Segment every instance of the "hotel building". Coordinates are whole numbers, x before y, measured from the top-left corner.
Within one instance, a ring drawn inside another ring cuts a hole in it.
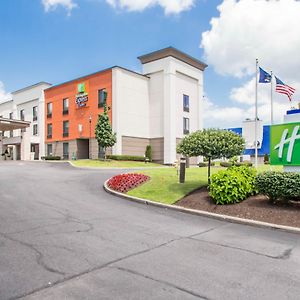
[[[26,121],[31,125],[27,128],[8,131],[5,131],[4,134],[0,133],[1,137],[0,140],[0,159],[29,160],[39,160],[44,154],[45,141],[44,138],[44,90],[50,86],[50,84],[45,82],[40,82],[40,83],[27,87],[11,93],[12,97],[10,100],[0,103],[0,117],[9,120],[1,122],[12,123],[20,121]],[[5,151],[7,155],[2,155]]]
[[[106,100],[113,130],[117,135],[117,143],[108,152],[117,155],[136,155],[143,156],[147,145],[152,145],[153,160],[166,164],[172,164],[177,159],[176,150],[176,144],[187,134],[203,128],[203,74],[207,65],[196,59],[174,48],[170,47],[138,57],[144,69],[141,74],[117,66],[92,74],[50,87],[45,90],[45,113],[44,118],[46,151],[47,155],[61,156],[65,159],[79,159],[90,158],[94,159],[98,157],[98,146],[95,138],[94,131],[99,114],[103,112],[103,105]]]

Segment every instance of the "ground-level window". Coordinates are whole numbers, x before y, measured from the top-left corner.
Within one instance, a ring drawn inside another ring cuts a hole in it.
[[[187,95],[183,95],[183,109],[185,112],[189,112],[190,107],[189,106],[189,96]]]
[[[33,124],[33,135],[36,135],[34,136],[38,135],[38,125],[37,124]]]
[[[47,144],[47,156],[52,156],[53,154],[52,144]]]
[[[63,158],[65,159],[69,159],[69,143],[63,143]]]
[[[185,134],[189,134],[190,129],[189,118],[183,118],[183,133]]]

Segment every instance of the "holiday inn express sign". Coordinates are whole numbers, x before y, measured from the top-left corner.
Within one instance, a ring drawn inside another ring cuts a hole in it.
[[[271,143],[270,148],[271,146],[270,152],[271,164],[274,165],[297,166],[300,166],[300,122],[296,123],[291,123],[276,125],[271,126]]]

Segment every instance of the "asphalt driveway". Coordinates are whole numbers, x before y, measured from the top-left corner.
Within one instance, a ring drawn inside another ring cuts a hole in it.
[[[105,193],[102,188],[103,181],[120,171],[110,170],[87,170],[74,168],[66,163],[14,162],[1,162],[0,167],[0,299],[142,299],[299,299],[300,291],[300,235],[234,224],[130,202]]]

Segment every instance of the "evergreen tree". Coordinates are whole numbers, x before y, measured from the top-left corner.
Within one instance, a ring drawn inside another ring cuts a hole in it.
[[[106,159],[106,149],[115,145],[116,141],[116,133],[113,133],[108,114],[108,111],[106,103],[104,105],[104,112],[98,116],[98,120],[95,129],[95,137],[98,143],[99,149],[99,159],[100,157],[100,148],[101,146],[104,150],[104,159]]]

